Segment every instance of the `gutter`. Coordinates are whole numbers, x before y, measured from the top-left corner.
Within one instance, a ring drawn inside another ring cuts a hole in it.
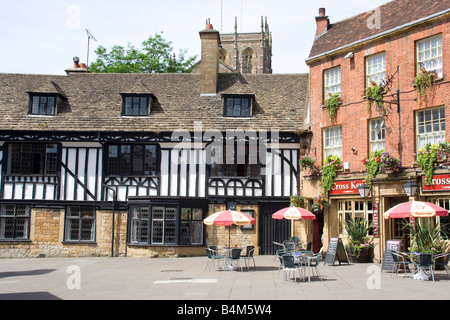
[[[368,41],[381,37],[402,29],[414,26],[426,21],[437,17],[441,15],[444,15],[450,12],[450,8],[443,11],[421,19],[411,22],[383,32],[364,39],[360,40],[354,42],[335,49],[329,51],[315,56],[308,59],[304,61],[307,63],[320,57],[329,55],[333,53],[344,49],[348,47],[354,46],[362,43]]]

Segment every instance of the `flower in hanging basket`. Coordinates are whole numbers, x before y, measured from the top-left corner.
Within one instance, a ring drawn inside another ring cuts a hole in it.
[[[304,156],[302,156],[299,160],[299,164],[301,168],[313,168],[315,163],[315,162],[310,156],[306,155]]]

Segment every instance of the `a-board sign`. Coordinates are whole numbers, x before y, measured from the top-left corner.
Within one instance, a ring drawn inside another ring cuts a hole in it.
[[[390,240],[386,241],[385,251],[383,259],[382,267],[382,271],[385,270],[392,271],[394,267],[394,263],[391,251],[397,252],[400,250],[401,242],[402,241],[398,240],[392,239],[394,240]]]
[[[324,262],[324,264],[330,264],[334,265],[334,264],[337,258],[340,266],[342,261],[343,262],[349,263],[348,258],[341,239],[337,237],[330,238],[326,256]]]

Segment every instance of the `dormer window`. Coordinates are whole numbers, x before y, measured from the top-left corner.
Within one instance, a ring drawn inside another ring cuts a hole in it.
[[[249,95],[232,95],[224,97],[224,117],[252,117],[252,102],[253,96]]]
[[[149,116],[149,110],[150,100],[151,96],[147,95],[135,94],[123,94],[123,106],[122,115],[127,116]]]
[[[29,113],[33,115],[56,115],[57,94],[46,94],[34,93],[30,93],[30,102]]]

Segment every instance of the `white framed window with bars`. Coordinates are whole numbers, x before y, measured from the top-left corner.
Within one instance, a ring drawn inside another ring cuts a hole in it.
[[[335,126],[337,127],[324,128],[323,132],[324,148],[324,159],[330,156],[339,156],[342,160],[342,126]]]
[[[348,221],[352,216],[353,219],[360,218],[364,218],[368,225],[373,223],[373,201],[357,200],[343,200],[338,202],[338,207],[339,231],[338,229],[340,235],[347,235],[345,228],[345,221]],[[370,228],[368,233],[369,237],[373,235],[373,228]]]
[[[340,94],[341,90],[341,67],[339,66],[324,71],[324,100],[326,100],[332,95],[336,93]]]
[[[450,236],[450,216],[445,216],[447,217],[439,217],[439,222],[442,228],[441,231],[441,235],[444,236]],[[439,199],[435,199],[434,203],[447,210],[448,210],[450,214],[450,198],[437,198]]]
[[[416,111],[416,138],[417,152],[428,144],[434,144],[439,143],[445,141],[445,107],[440,107],[436,108]]]
[[[79,242],[83,241],[90,242],[95,242],[96,215],[96,211],[94,206],[70,206],[66,208],[65,221],[65,241],[75,241]]]
[[[375,152],[385,150],[385,137],[386,129],[384,121],[380,118],[381,119],[376,119],[370,120],[369,129],[369,154],[373,154]]]
[[[417,41],[416,43],[417,57],[416,55],[417,67],[417,73],[419,73],[422,67],[429,72],[436,72],[438,77],[443,77],[443,71],[442,67],[443,65],[442,42],[442,34],[434,36]]]
[[[366,59],[366,86],[370,86],[372,81],[378,85],[382,85],[386,79],[386,56],[385,52],[369,56]]]

